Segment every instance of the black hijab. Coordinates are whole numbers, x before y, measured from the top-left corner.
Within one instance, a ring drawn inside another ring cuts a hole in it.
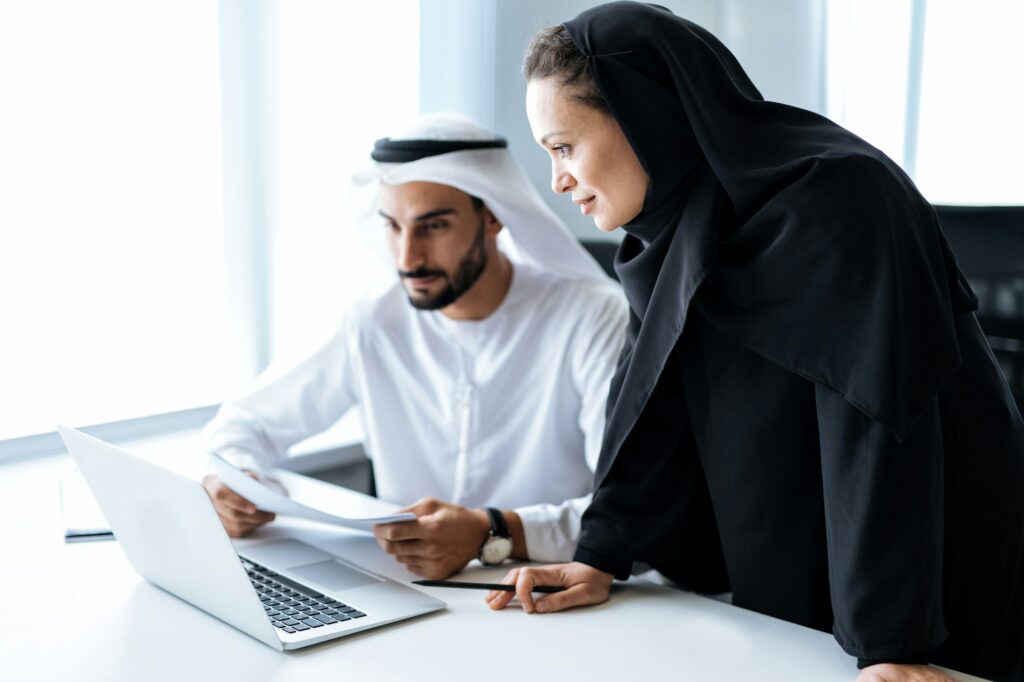
[[[903,440],[924,408],[961,364],[952,318],[976,307],[976,300],[958,270],[930,206],[896,164],[861,139],[816,113],[764,100],[728,49],[706,30],[656,5],[615,1],[586,11],[564,26],[588,62],[591,75],[651,180],[642,213],[623,228],[627,233],[616,256],[616,267],[633,313],[627,347],[611,387],[606,433],[596,480],[602,481],[645,406],[683,329],[691,305],[727,337],[787,369],[837,391],[853,406]]]

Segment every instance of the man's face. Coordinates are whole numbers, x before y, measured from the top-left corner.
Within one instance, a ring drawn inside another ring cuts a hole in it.
[[[475,207],[470,196],[450,186],[424,182],[413,182],[399,185],[381,184],[379,212],[383,220],[389,249],[412,305],[418,309],[433,310],[447,307],[473,287],[486,267],[487,262],[485,209]]]

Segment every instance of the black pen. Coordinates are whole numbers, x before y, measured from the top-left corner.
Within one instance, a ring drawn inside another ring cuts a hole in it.
[[[510,584],[487,583],[435,580],[413,580],[412,583],[418,585],[432,587],[444,587],[474,589],[515,592],[517,586]],[[562,586],[540,585],[535,585],[532,589],[533,592],[542,593],[554,593],[564,591],[566,588]]]

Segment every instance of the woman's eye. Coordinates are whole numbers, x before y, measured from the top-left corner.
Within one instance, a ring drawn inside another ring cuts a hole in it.
[[[568,156],[569,146],[567,145],[557,145],[552,148],[561,158],[565,158]]]

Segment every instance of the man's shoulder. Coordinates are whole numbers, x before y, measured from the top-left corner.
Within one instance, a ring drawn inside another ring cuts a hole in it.
[[[535,268],[525,268],[522,274],[524,281],[524,299],[536,312],[545,307],[558,310],[559,316],[574,315],[580,317],[597,313],[615,314],[620,311],[624,313],[626,309],[625,297],[620,286],[610,279],[603,279],[595,277],[584,277],[541,271]]]
[[[362,337],[388,331],[395,332],[402,330],[410,324],[411,318],[409,311],[410,307],[399,282],[395,282],[385,287],[379,288],[362,296],[347,307],[343,316],[342,326],[358,337]]]

